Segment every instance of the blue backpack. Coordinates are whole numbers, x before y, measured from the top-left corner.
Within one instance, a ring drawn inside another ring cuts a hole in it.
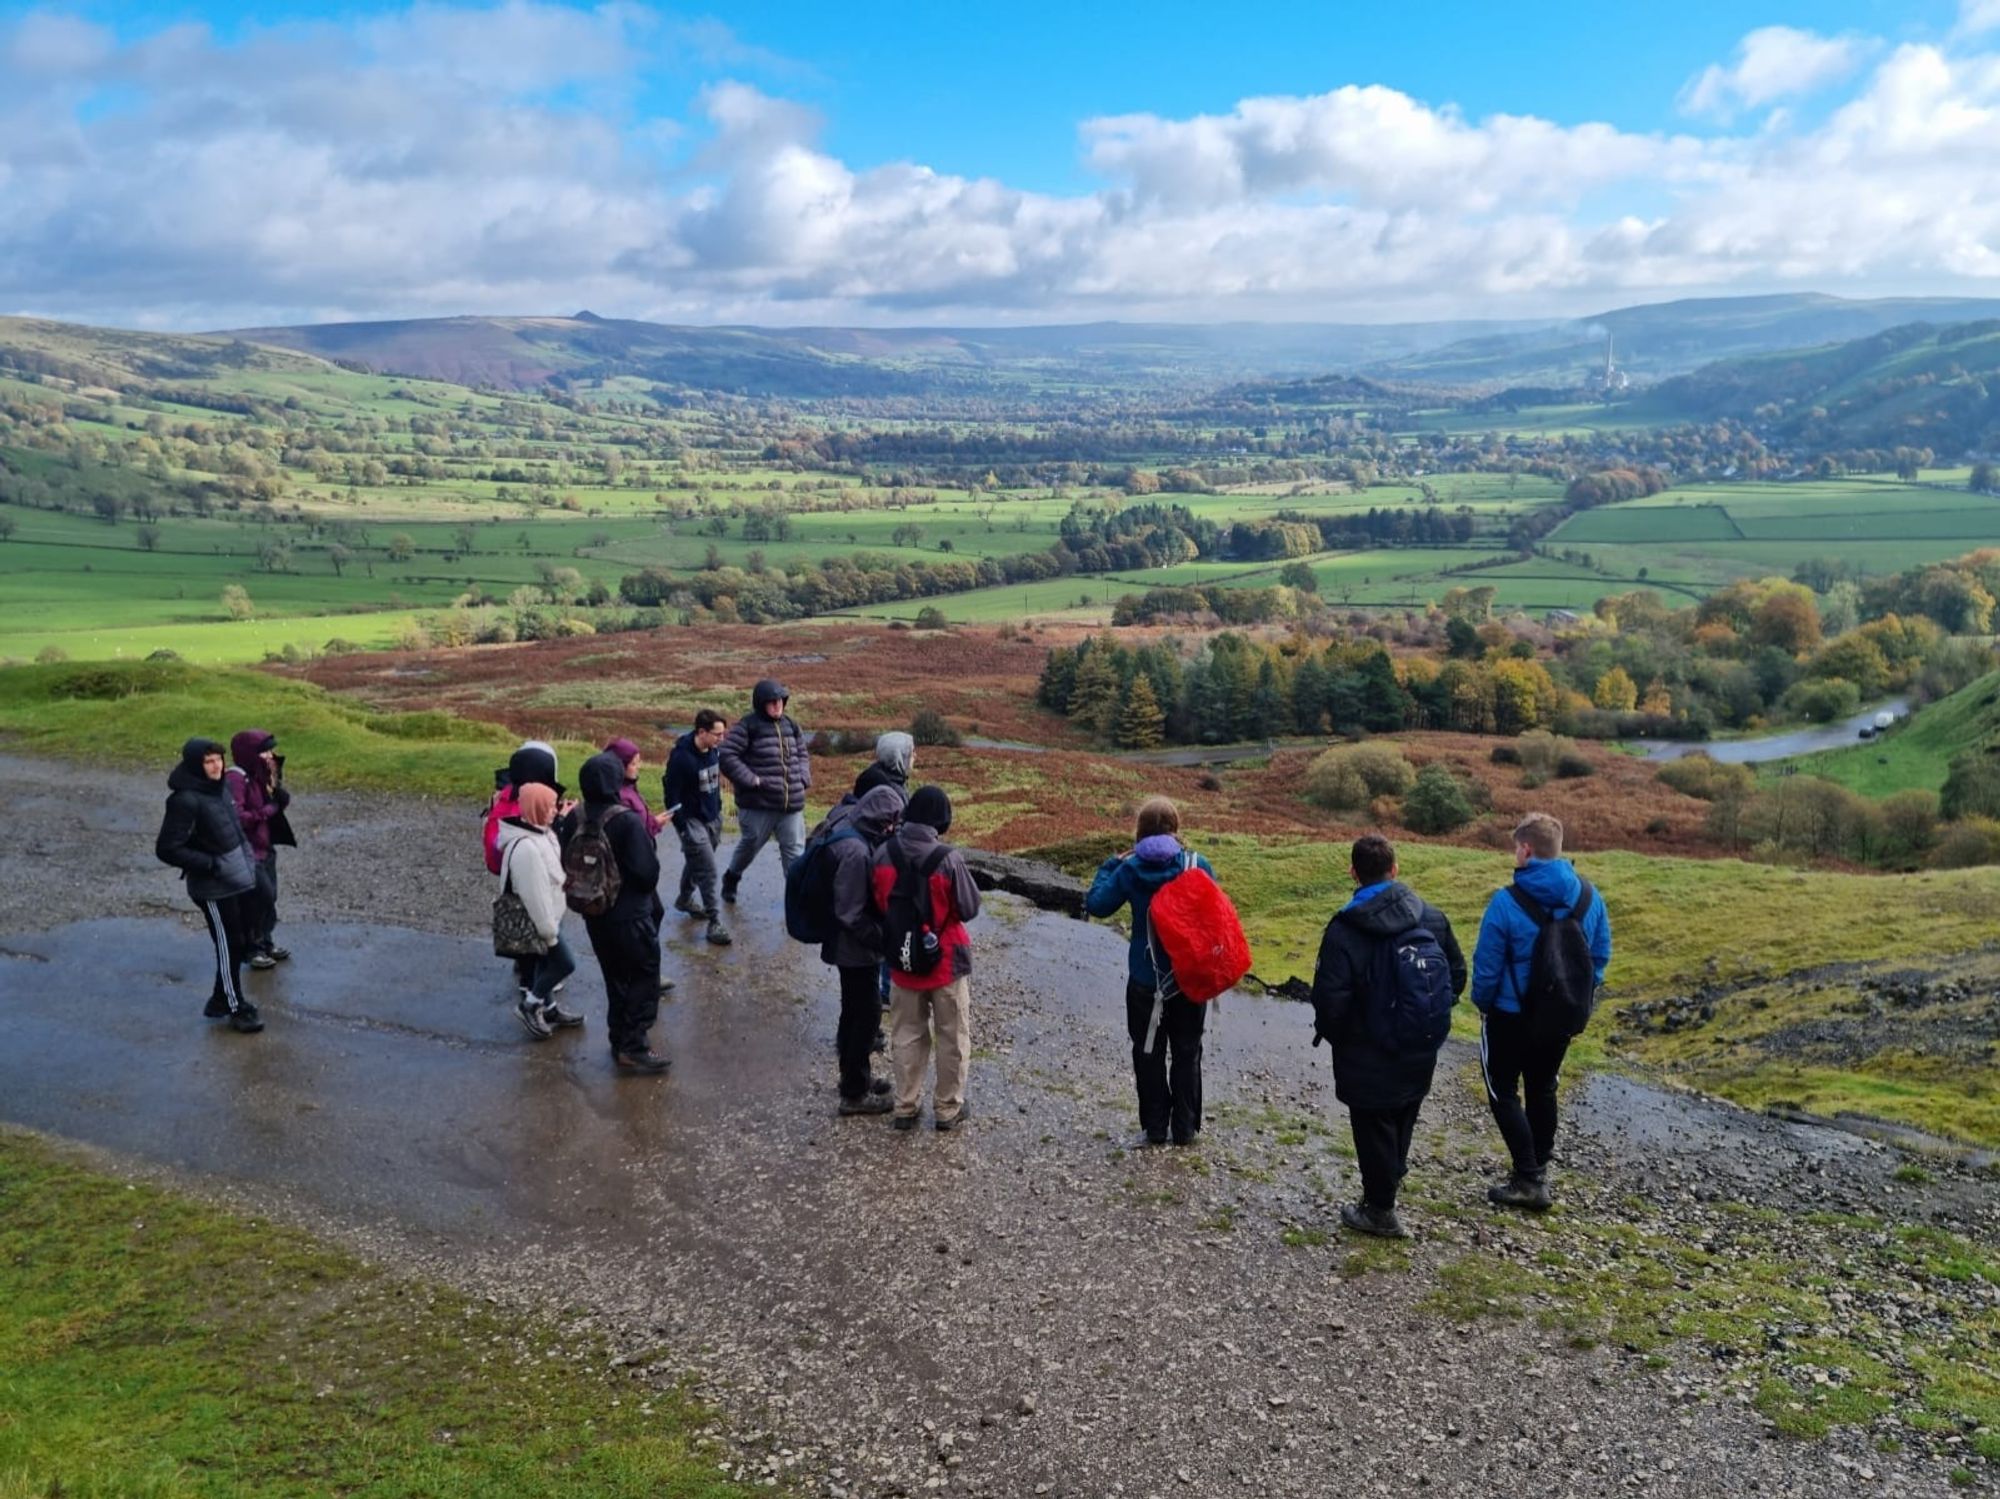
[[[1448,961],[1434,933],[1420,924],[1384,941],[1383,961],[1388,971],[1377,976],[1378,1040],[1395,1055],[1411,1057],[1435,1055],[1449,1034],[1455,997],[1451,987]]]
[[[790,937],[803,943],[819,945],[833,939],[839,927],[833,912],[833,860],[828,851],[833,843],[863,836],[846,821],[829,828],[823,824],[808,839],[800,855],[786,870],[784,900],[785,926]]]

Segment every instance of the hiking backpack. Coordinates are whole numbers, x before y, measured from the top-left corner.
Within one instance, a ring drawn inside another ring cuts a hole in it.
[[[1595,895],[1591,885],[1581,879],[1578,897],[1565,916],[1556,918],[1516,882],[1506,888],[1517,905],[1537,924],[1537,933],[1530,959],[1530,976],[1526,992],[1519,996],[1530,1033],[1544,1042],[1568,1041],[1583,1032],[1594,1010],[1596,984],[1594,964],[1582,923]]]
[[[883,927],[888,964],[895,972],[921,977],[936,970],[945,950],[933,928],[932,877],[951,850],[941,843],[927,855],[921,864],[905,866],[892,845],[889,858],[896,875],[887,900]]]
[[[1383,947],[1388,972],[1377,976],[1379,1042],[1397,1056],[1434,1056],[1449,1034],[1455,997],[1451,987],[1449,963],[1433,931],[1421,924],[1390,937]]]
[[[859,831],[846,821],[830,828],[823,823],[808,839],[798,859],[786,869],[784,901],[786,931],[795,941],[817,945],[831,941],[839,929],[833,908],[833,883],[834,861],[828,850],[834,842],[862,837]]]
[[[1193,852],[1182,852],[1180,873],[1154,893],[1148,907],[1148,940],[1161,993],[1177,993],[1195,1003],[1206,1003],[1233,987],[1251,968],[1250,950],[1234,906],[1212,877],[1198,866]]]
[[[621,892],[622,876],[605,832],[605,824],[611,817],[627,810],[621,805],[612,805],[600,819],[583,819],[562,854],[565,898],[569,908],[588,918],[604,916],[613,908]]]

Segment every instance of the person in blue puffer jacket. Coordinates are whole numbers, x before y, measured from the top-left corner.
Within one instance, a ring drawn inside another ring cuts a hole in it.
[[[1179,819],[1175,803],[1164,797],[1150,797],[1137,808],[1135,849],[1103,861],[1085,898],[1085,908],[1090,917],[1108,917],[1127,905],[1132,911],[1126,1002],[1142,1133],[1131,1142],[1132,1148],[1190,1144],[1202,1126],[1202,1041],[1206,1008],[1176,993],[1165,1000],[1157,1027],[1154,1023],[1157,981],[1148,935],[1147,913],[1154,893],[1183,871],[1186,852],[1178,839]],[[1213,869],[1202,855],[1192,854],[1193,866],[1213,876]]]
[[[1489,900],[1475,948],[1470,993],[1482,1017],[1481,1064],[1491,1110],[1512,1157],[1510,1180],[1489,1190],[1489,1200],[1498,1205],[1545,1211],[1552,1202],[1546,1176],[1557,1131],[1560,1071],[1569,1043],[1535,1039],[1522,1016],[1522,996],[1529,988],[1532,955],[1539,930],[1536,922],[1504,887]],[[1554,816],[1538,812],[1528,814],[1514,830],[1516,872],[1513,881],[1556,920],[1567,916],[1579,900],[1584,883],[1569,861],[1562,859],[1563,825]],[[1580,922],[1591,956],[1594,978],[1600,986],[1612,955],[1611,924],[1600,894],[1593,890]]]

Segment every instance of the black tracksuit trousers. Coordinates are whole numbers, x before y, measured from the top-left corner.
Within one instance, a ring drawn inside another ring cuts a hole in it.
[[[1402,1178],[1407,1174],[1407,1162],[1413,1131],[1423,1104],[1421,1099],[1398,1108],[1378,1110],[1350,1108],[1350,1121],[1365,1204],[1381,1209],[1394,1209]]]
[[[586,930],[601,969],[607,997],[607,1030],[613,1053],[635,1053],[648,1048],[648,1034],[658,1014],[660,970],[659,915],[650,912],[628,917],[611,916],[585,919]]]
[[[222,1003],[232,1012],[249,1005],[241,991],[241,965],[250,954],[248,928],[248,902],[254,898],[253,891],[238,895],[208,900],[194,898],[194,904],[202,913],[210,935],[215,956],[216,972],[210,1004]]]
[[[1141,1127],[1148,1136],[1158,1139],[1170,1135],[1177,1144],[1187,1144],[1199,1132],[1202,1122],[1202,1040],[1207,1008],[1177,995],[1167,1001],[1150,1051],[1145,1043],[1156,998],[1151,988],[1128,980],[1126,1003]]]
[[[1530,1034],[1522,1015],[1492,1010],[1483,1017],[1481,1040],[1481,1064],[1491,1110],[1512,1157],[1515,1174],[1540,1179],[1551,1160],[1558,1124],[1558,1088],[1568,1042],[1539,1042]]]
[[[874,1038],[881,1025],[882,1012],[878,984],[879,964],[871,963],[863,967],[840,966],[838,970],[842,1005],[835,1038],[839,1062],[839,1092],[842,1099],[855,1100],[867,1095],[872,1079],[872,1054]]]

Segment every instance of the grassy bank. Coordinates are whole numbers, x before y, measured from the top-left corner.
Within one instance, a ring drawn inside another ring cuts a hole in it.
[[[86,748],[93,760],[170,769],[185,739],[198,734],[226,741],[234,730],[255,726],[277,733],[288,757],[287,778],[301,788],[369,789],[476,799],[492,786],[492,769],[504,763],[519,739],[497,725],[468,721],[440,712],[375,713],[312,686],[248,670],[196,668],[176,661],[17,667],[0,670],[0,745],[67,755]],[[558,745],[563,767],[571,773],[595,747],[566,742]]]
[[[1943,786],[1952,760],[1961,753],[2000,742],[2000,671],[1983,677],[1950,696],[1919,710],[1907,724],[1874,741],[1781,762],[1784,769],[1831,779],[1867,796],[1878,797],[1913,788],[1936,790]]]
[[[692,1444],[706,1413],[681,1395],[603,1376],[605,1351],[442,1288],[397,1280],[306,1237],[82,1170],[29,1136],[0,1133],[0,1496],[275,1496],[292,1495],[563,1496],[665,1495],[710,1499],[750,1492],[724,1480]]]

